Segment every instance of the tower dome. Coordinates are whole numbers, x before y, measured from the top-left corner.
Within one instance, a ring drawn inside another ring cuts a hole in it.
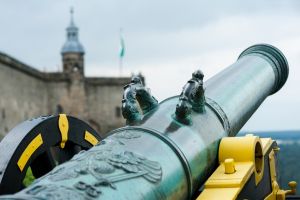
[[[72,53],[76,53],[85,54],[84,49],[80,42],[79,43],[78,34],[78,28],[75,26],[73,18],[73,12],[74,14],[72,7],[70,11],[71,15],[71,20],[70,24],[67,28],[66,30],[67,32],[67,40],[63,46],[61,52],[61,54]]]

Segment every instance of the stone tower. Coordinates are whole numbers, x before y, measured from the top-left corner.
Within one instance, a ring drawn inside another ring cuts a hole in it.
[[[71,19],[70,24],[66,29],[67,33],[67,40],[63,46],[61,51],[63,64],[63,72],[68,74],[77,73],[81,75],[82,76],[84,76],[84,56],[85,52],[83,47],[79,41],[78,34],[78,29],[75,25],[73,17],[73,11],[72,7],[70,11],[71,15]]]
[[[79,29],[75,25],[73,17],[73,10],[71,10],[71,19],[67,26],[66,33],[67,31],[66,40],[61,50],[63,68],[63,72],[42,72],[0,51],[0,83],[2,83],[0,90],[1,97],[0,100],[0,138],[22,121],[42,115],[51,115],[61,113],[65,113],[79,118],[87,122],[99,132],[103,136],[110,130],[123,126],[125,122],[122,116],[121,109],[121,105],[123,90],[123,86],[129,83],[131,79],[130,77],[106,77],[92,76],[86,77],[84,73],[84,58],[85,52],[83,47],[79,41]]]
[[[70,25],[66,28],[67,35],[67,39],[61,50],[63,66],[63,73],[68,77],[69,81],[69,88],[68,95],[62,98],[61,102],[63,106],[63,111],[82,118],[85,119],[87,115],[86,106],[85,81],[84,83],[84,56],[85,52],[83,47],[79,41],[78,33],[79,33],[78,29],[75,25],[73,17],[74,10],[71,8],[70,12],[71,16]]]

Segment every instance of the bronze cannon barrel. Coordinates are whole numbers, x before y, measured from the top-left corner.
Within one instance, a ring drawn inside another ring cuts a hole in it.
[[[152,107],[144,103],[144,108],[151,108],[142,116],[137,118],[129,125],[111,132],[109,136],[94,147],[87,151],[83,151],[73,157],[70,161],[56,167],[51,172],[37,180],[27,188],[13,195],[1,197],[11,199],[140,199],[190,199],[214,170],[217,163],[218,147],[221,138],[227,136],[235,136],[240,129],[247,121],[268,95],[275,93],[284,85],[288,76],[288,64],[283,54],[273,46],[261,44],[250,47],[244,51],[236,62],[203,84],[196,80],[201,73],[195,74],[195,78],[189,81],[180,96],[171,97]],[[189,87],[200,87],[198,96]],[[201,96],[201,89],[204,85],[205,91],[205,96]],[[195,97],[193,101],[186,100],[191,96]],[[131,108],[129,104],[126,113],[130,113]],[[202,103],[196,102],[195,99],[201,99]],[[126,108],[126,99],[122,101]]]
[[[229,135],[233,136],[238,132],[268,95],[270,95],[278,91],[285,83],[287,79],[289,70],[287,62],[283,54],[276,48],[265,43],[264,45],[255,45],[248,48],[242,52],[237,61],[229,67],[206,82],[206,95],[218,103],[218,104],[226,114],[230,125],[230,130]]]

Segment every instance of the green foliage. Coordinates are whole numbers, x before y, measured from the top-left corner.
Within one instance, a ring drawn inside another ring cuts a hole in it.
[[[35,179],[35,178],[32,173],[32,171],[30,167],[28,167],[28,169],[26,173],[25,177],[23,181],[24,186],[26,187],[30,185]]]

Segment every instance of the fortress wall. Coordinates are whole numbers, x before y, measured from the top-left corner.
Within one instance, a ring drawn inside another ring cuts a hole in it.
[[[43,114],[47,114],[47,88],[44,81],[42,80],[34,69],[30,68],[23,67],[19,62],[19,66],[13,66],[9,64],[11,63],[0,62],[0,78],[1,82],[0,89],[0,134],[5,134],[14,127],[21,122],[28,119],[39,116]]]
[[[48,85],[49,98],[48,101],[48,109],[51,114],[59,113],[58,105],[62,108],[62,113],[63,113],[74,116],[83,120],[86,120],[88,115],[86,108],[86,96],[84,87],[84,83],[81,81],[77,81],[71,83],[70,81],[66,81],[62,82],[49,82]]]
[[[86,84],[87,109],[89,114],[89,122],[95,126],[98,126],[101,134],[104,134],[111,130],[125,125],[125,121],[122,116],[121,111],[121,103],[123,91],[123,86],[126,85],[122,82],[118,84],[105,85],[95,84]]]
[[[70,114],[68,108],[66,108],[68,105],[69,100],[68,96],[69,96],[70,85],[68,82],[62,81],[58,81],[60,82],[49,82],[48,85],[48,89],[49,95],[47,107],[50,114],[55,114],[58,112],[58,108],[59,104],[62,108],[63,110],[63,113]]]
[[[63,109],[64,113],[77,117],[87,122],[100,133],[103,135],[111,130],[125,125],[125,121],[122,116],[121,111],[121,103],[123,91],[123,87],[129,80],[129,78],[122,80],[115,78],[92,78],[94,79],[87,78],[87,81],[78,80],[71,83],[70,81],[54,82],[48,82],[48,89],[49,94],[48,105],[49,113],[57,113],[57,105],[60,105]]]
[[[3,135],[20,123],[31,118],[50,114],[65,113],[79,118],[85,121],[95,128],[99,133],[104,134],[111,130],[125,125],[125,121],[122,116],[121,109],[121,103],[123,91],[123,86],[130,82],[130,77],[119,78],[113,77],[105,77],[87,78],[76,72],[64,73],[59,72],[47,73],[43,73],[11,57],[0,52],[0,78],[2,85],[0,85],[0,134]]]

